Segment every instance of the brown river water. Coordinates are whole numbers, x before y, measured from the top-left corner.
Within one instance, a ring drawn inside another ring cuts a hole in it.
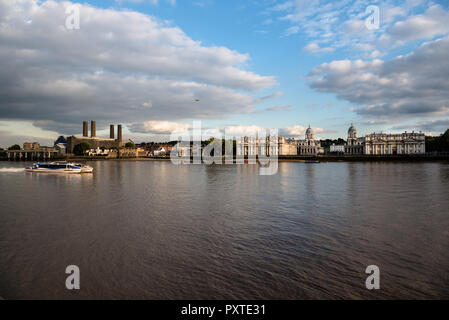
[[[168,162],[146,161],[100,161],[88,163],[94,167],[94,174],[64,175],[26,173],[21,170],[27,163],[0,162],[0,297],[7,299],[340,299],[424,299],[449,298],[449,163],[325,163],[313,164],[280,162],[277,175],[260,176],[256,165],[190,165],[176,166]],[[67,291],[65,267],[76,264],[80,269],[80,290]],[[367,265],[377,265],[380,270],[380,290],[367,290],[365,286]]]

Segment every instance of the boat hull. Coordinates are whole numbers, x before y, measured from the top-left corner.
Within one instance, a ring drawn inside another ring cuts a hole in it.
[[[47,169],[25,169],[25,172],[39,173],[43,173],[62,174],[78,174],[82,173],[82,170],[80,169],[65,169],[61,170]]]
[[[93,168],[89,166],[81,164],[77,164],[68,162],[52,162],[48,163],[34,163],[33,166],[25,168],[25,172],[34,173],[41,173],[62,174],[72,174],[91,173],[93,172]]]

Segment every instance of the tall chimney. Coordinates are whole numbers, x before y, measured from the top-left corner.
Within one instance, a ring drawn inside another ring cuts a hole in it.
[[[110,139],[114,139],[114,126],[112,123],[110,126]]]
[[[83,137],[88,137],[88,123],[87,121],[83,121]]]
[[[92,119],[91,124],[91,136],[92,138],[96,137],[96,121],[93,121]]]
[[[117,134],[117,139],[118,141],[122,141],[122,125],[120,124],[118,125]]]

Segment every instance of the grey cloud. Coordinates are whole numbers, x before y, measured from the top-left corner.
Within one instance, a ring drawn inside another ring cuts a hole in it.
[[[275,106],[269,107],[265,110],[269,111],[290,111],[294,108],[292,106],[288,106],[278,105],[280,106]]]
[[[0,130],[0,147],[4,148],[5,149],[12,145],[17,144],[21,145],[22,147],[23,142],[27,141],[30,142],[37,142],[41,144],[41,145],[52,146],[54,142],[52,139],[35,137],[24,135],[11,135],[8,131]]]
[[[367,62],[359,60],[355,61],[344,60],[325,63],[313,69],[308,75],[308,83],[311,88],[321,92],[335,93],[338,97],[360,106],[354,110],[357,114],[367,117],[418,117],[449,114],[449,66],[446,61],[449,50],[449,37],[427,43],[416,49],[408,55],[398,57],[392,60],[385,62],[378,60]]]
[[[422,39],[430,39],[438,35],[443,35],[449,33],[449,26],[447,22],[449,19],[449,12],[445,10],[439,5],[436,4],[431,6],[422,14],[412,16],[402,21],[396,22],[392,27],[388,29],[385,35],[381,37],[381,42],[385,45],[391,43],[398,45],[401,45],[407,42]]]
[[[206,47],[188,37],[182,30],[150,16],[135,12],[95,8],[88,5],[81,5],[81,29],[68,31],[65,27],[65,8],[70,2],[39,2],[35,0],[26,0],[19,2],[0,0],[0,98],[0,118],[34,120],[37,126],[63,133],[73,133],[76,124],[83,120],[95,119],[102,125],[117,121],[132,123],[151,119],[160,120],[178,120],[192,118],[223,118],[231,114],[252,112],[258,101],[246,92],[266,88],[276,84],[276,80],[269,76],[263,76],[244,70],[243,65],[248,62],[249,56],[221,47]],[[151,100],[151,109],[147,104]]]
[[[420,130],[426,132],[440,132],[442,133],[449,129],[449,118],[447,119],[435,120],[425,121],[410,125],[402,125],[393,127],[393,129],[398,130],[405,130],[409,129],[410,131],[411,129]]]

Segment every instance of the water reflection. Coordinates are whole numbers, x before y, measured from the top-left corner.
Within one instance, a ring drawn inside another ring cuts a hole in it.
[[[445,276],[449,267],[449,221],[447,212],[448,204],[449,165],[445,163],[328,163],[312,164],[279,162],[279,172],[273,176],[260,176],[258,165],[213,166],[193,165],[174,166],[170,162],[130,161],[100,161],[88,163],[95,168],[92,175],[48,175],[4,172],[0,169],[0,296],[7,298],[74,298],[73,294],[64,289],[64,271],[67,264],[77,264],[81,267],[83,288],[75,298],[134,298],[203,299],[226,298],[233,299],[274,298],[449,298],[449,288]],[[365,269],[368,264],[378,264],[382,273],[382,291],[373,292],[364,289]],[[6,167],[19,168],[18,164],[6,163]]]

